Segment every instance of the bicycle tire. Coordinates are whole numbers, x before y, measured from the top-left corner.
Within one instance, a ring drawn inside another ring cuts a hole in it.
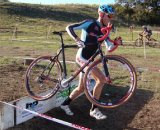
[[[51,56],[41,56],[33,61],[29,66],[26,72],[25,79],[25,85],[27,92],[31,98],[35,99],[36,100],[46,100],[50,98],[56,94],[59,89],[59,81],[61,80],[63,69],[62,71],[62,67],[60,63],[56,58],[52,58]]]
[[[123,104],[129,100],[133,95],[136,89],[137,85],[137,79],[136,72],[132,64],[126,59],[120,56],[114,55],[107,55],[109,56],[105,56],[105,58],[107,61],[107,65],[109,69],[108,69],[110,73],[110,77],[112,81],[112,83],[111,84],[107,83],[103,86],[103,91],[102,89],[101,95],[99,100],[97,100],[94,98],[92,88],[94,91],[95,81],[93,77],[91,77],[91,72],[94,67],[97,67],[103,72],[102,68],[103,70],[101,59],[98,59],[91,64],[88,68],[86,74],[85,72],[84,81],[84,88],[85,94],[89,101],[97,106],[105,108],[114,108],[119,106]]]
[[[135,46],[140,47],[143,45],[143,40],[139,38],[135,40]]]
[[[152,38],[147,42],[150,44],[147,44],[151,47],[155,47],[157,43],[156,42],[158,41],[153,38]]]

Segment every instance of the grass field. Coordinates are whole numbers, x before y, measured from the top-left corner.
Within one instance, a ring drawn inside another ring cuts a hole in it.
[[[35,57],[43,55],[52,55],[56,53],[56,51],[59,47],[59,36],[53,36],[51,32],[54,31],[65,30],[65,28],[68,24],[90,18],[97,18],[97,13],[93,10],[97,10],[97,5],[76,5],[72,4],[68,5],[58,5],[50,6],[36,5],[24,4],[4,3],[0,3],[0,10],[1,14],[0,17],[0,47],[1,49],[0,53],[1,65],[10,61],[13,62],[13,57]],[[122,55],[129,59],[135,67],[143,68],[151,70],[156,70],[159,66],[160,61],[159,60],[159,48],[152,48],[147,46],[145,51],[143,47],[138,48],[134,47],[134,44],[135,43],[129,42],[133,46],[129,46],[119,47],[114,54]],[[112,33],[111,37],[113,38],[117,36],[121,36],[124,41],[135,41],[138,37],[138,32],[136,31],[141,31],[141,27],[135,26],[133,33],[129,31],[129,27],[120,26],[117,19],[114,22],[117,28],[115,33]],[[67,50],[66,53],[67,60],[74,60],[74,56],[77,50]],[[153,37],[159,41],[160,41],[160,33],[156,32],[160,27],[152,27],[153,31]],[[75,44],[71,38],[65,33],[64,38],[65,43]],[[150,79],[153,79],[154,75],[150,74]],[[144,73],[151,73],[149,72],[141,72]],[[154,71],[153,73],[159,73]],[[125,45],[129,44],[126,42]],[[13,32],[17,29],[15,33]],[[77,33],[80,34],[80,32]]]
[[[11,4],[0,4],[0,54],[0,71],[1,75],[0,79],[1,93],[0,100],[10,101],[27,95],[24,86],[24,76],[27,66],[23,66],[23,57],[36,57],[44,55],[54,55],[60,46],[58,36],[53,36],[51,32],[56,31],[64,30],[67,25],[71,23],[76,22],[89,18],[97,18],[96,10],[97,6],[93,5],[86,9],[87,5],[65,5],[47,6],[23,4]],[[114,53],[107,53],[104,46],[104,52],[108,55],[113,54],[120,55],[128,59],[133,64],[137,71],[138,81],[137,90],[134,97],[125,105],[112,110],[103,110],[108,116],[107,120],[100,122],[94,120],[89,117],[88,113],[90,105],[87,100],[83,97],[74,102],[71,107],[74,108],[74,112],[79,113],[73,117],[75,118],[70,118],[62,113],[58,108],[48,113],[49,114],[71,122],[78,122],[83,125],[94,129],[95,130],[119,130],[123,129],[128,130],[136,129],[135,130],[144,129],[142,130],[160,129],[159,122],[160,122],[159,118],[160,114],[159,110],[160,96],[160,84],[159,86],[160,78],[160,49],[159,44],[154,48],[148,46],[144,47],[135,47],[133,42],[125,42],[124,46],[120,46]],[[56,129],[71,130],[65,127],[36,118],[28,122],[22,124],[9,130],[22,130],[20,129],[33,130]],[[116,22],[117,31],[111,34],[111,37],[121,36],[124,41],[134,41],[139,36],[137,31],[141,31],[141,26],[135,26],[133,36],[128,27],[121,26]],[[66,60],[75,60],[76,49],[67,49],[65,52],[66,56]],[[160,42],[160,33],[156,32],[160,27],[152,27],[153,31],[153,37]],[[71,74],[77,67],[75,64],[67,64],[68,74]],[[65,44],[75,44],[73,40],[65,33],[64,38]],[[13,32],[17,26],[17,33]],[[42,125],[44,123],[48,124],[46,126]],[[85,118],[88,122],[84,122]]]

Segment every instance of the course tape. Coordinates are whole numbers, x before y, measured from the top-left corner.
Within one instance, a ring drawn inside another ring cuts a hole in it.
[[[2,103],[8,105],[17,109],[19,109],[25,111],[26,111],[40,117],[51,121],[56,122],[63,125],[74,128],[80,130],[92,130],[90,129],[76,124],[71,123],[58,119],[54,118],[44,114],[29,110],[30,109],[26,109],[20,106],[18,106],[2,101],[0,101],[0,103]]]

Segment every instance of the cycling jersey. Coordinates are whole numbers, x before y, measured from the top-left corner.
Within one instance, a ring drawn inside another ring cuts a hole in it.
[[[152,34],[152,30],[148,30],[146,27],[144,30],[144,34],[146,34],[146,36],[151,36]]]
[[[96,45],[97,43],[97,36],[103,35],[102,34],[100,28],[100,23],[98,21],[94,20],[86,20],[82,22],[81,23],[75,24],[68,26],[67,30],[69,33],[71,37],[76,38],[77,38],[77,36],[74,31],[75,30],[82,30],[81,36],[81,40],[86,44],[84,45]]]
[[[95,20],[86,20],[80,23],[74,24],[67,26],[66,31],[67,29],[68,34],[74,39],[76,39],[78,37],[76,33],[75,34],[75,30],[79,30],[83,31],[81,33],[81,39],[84,43],[85,44],[85,48],[79,49],[79,50],[76,57],[79,57],[79,59],[83,59],[82,58],[87,60],[95,53],[98,48],[98,36],[99,38],[102,34],[103,35],[101,31],[100,22]],[[108,44],[109,44],[109,38],[110,37],[106,38],[105,42]]]

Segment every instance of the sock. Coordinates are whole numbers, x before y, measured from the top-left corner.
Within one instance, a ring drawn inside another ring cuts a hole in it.
[[[93,111],[96,107],[97,109],[97,106],[92,104],[92,106],[90,110]]]
[[[68,105],[71,103],[72,100],[69,96],[62,104],[63,106]]]

